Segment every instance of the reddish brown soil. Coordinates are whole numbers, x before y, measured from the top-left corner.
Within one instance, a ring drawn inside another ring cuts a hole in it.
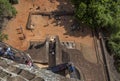
[[[51,35],[58,35],[61,41],[75,41],[76,43],[80,43],[85,46],[84,52],[86,52],[83,55],[85,59],[86,59],[90,62],[95,63],[97,63],[96,53],[95,52],[91,30],[84,25],[82,25],[80,26],[84,28],[84,32],[79,31],[75,32],[70,32],[69,28],[72,23],[73,18],[71,17],[61,17],[61,19],[60,21],[56,21],[54,18],[50,19],[49,19],[46,17],[44,17],[36,15],[32,16],[32,23],[36,24],[35,25],[35,31],[34,29],[32,33],[30,30],[26,30],[26,26],[28,15],[30,11],[35,10],[35,8],[39,6],[40,7],[40,11],[46,11],[50,12],[51,11],[66,10],[71,11],[73,9],[71,5],[70,5],[66,2],[64,2],[69,0],[54,0],[54,2],[52,3],[48,0],[19,0],[19,4],[15,5],[14,5],[17,10],[18,14],[17,13],[16,17],[9,21],[4,31],[3,32],[7,34],[8,34],[9,38],[6,42],[5,40],[5,42],[16,48],[20,50],[24,50],[28,48],[30,39],[31,40],[44,40],[48,34]],[[20,26],[23,28],[23,32],[26,38],[25,40],[20,40],[20,37],[23,37],[23,34],[20,34],[20,31],[16,30],[21,27]],[[90,73],[91,71],[89,70],[88,76],[89,78],[85,81],[101,81],[99,80],[100,76],[98,79],[91,80],[87,80],[91,77]],[[97,74],[93,72],[93,76],[92,77],[98,74],[99,76],[99,68],[96,70],[98,70]],[[56,27],[56,25],[58,22],[59,24]],[[47,26],[45,28],[45,25],[49,25]],[[97,67],[93,67],[92,69],[95,68]],[[86,70],[85,68],[86,72],[87,72],[87,67]],[[31,1],[35,1],[34,3]],[[89,51],[86,50],[89,49]],[[88,67],[90,66],[88,65],[87,65]],[[77,59],[79,58],[78,56]]]
[[[37,23],[36,26],[35,30],[32,33],[30,30],[26,30],[26,25],[29,12],[31,11],[30,8],[32,8],[34,9],[36,6],[40,6],[40,10],[43,11],[49,11],[58,10],[56,9],[60,7],[58,7],[61,3],[60,4],[59,0],[58,1],[54,0],[56,2],[52,3],[50,1],[46,0],[35,0],[34,4],[35,4],[35,7],[33,8],[33,5],[32,0],[20,0],[19,3],[20,4],[14,5],[16,8],[18,13],[17,16],[10,21],[9,22],[5,30],[3,31],[9,36],[9,40],[5,41],[14,47],[19,48],[17,49],[23,50],[27,48],[27,44],[30,40],[35,39],[45,39],[45,38],[47,34],[54,35],[59,35],[59,36],[62,42],[63,41],[74,41],[82,43],[89,46],[93,46],[92,40],[91,33],[90,31],[86,29],[85,33],[78,32],[80,31],[73,33],[72,36],[68,29],[69,26],[70,28],[70,19],[73,19],[70,17],[62,17],[62,18],[60,25],[56,26],[53,26],[58,22],[53,19],[49,20],[45,18],[39,16],[39,17],[35,19],[38,20],[33,22]],[[22,34],[17,34],[20,32],[16,29],[20,27],[20,26],[22,26],[23,30],[24,35],[25,33],[26,39],[22,41],[18,39],[20,38],[18,37],[22,37]],[[43,26],[47,24],[48,22],[49,26],[45,27]],[[35,36],[32,35],[34,34]],[[61,1],[62,3],[62,0]],[[64,3],[64,0],[63,1]]]
[[[26,30],[26,26],[28,15],[30,11],[34,11],[36,7],[40,6],[40,11],[58,11],[65,10],[69,11],[74,9],[73,8],[71,4],[67,3],[68,0],[54,0],[54,2],[52,3],[48,0],[34,0],[34,4],[32,1],[33,0],[20,0],[19,3],[20,4],[14,5],[17,10],[18,13],[17,13],[16,17],[9,21],[7,25],[5,31],[4,29],[4,33],[8,34],[9,40],[5,41],[7,43],[18,49],[23,50],[27,49],[29,45],[29,41],[32,40],[43,40],[45,39],[47,35],[58,35],[61,41],[74,41],[78,43],[80,43],[88,47],[88,50],[90,47],[90,51],[84,54],[85,58],[92,62],[96,63],[97,61],[95,52],[94,47],[93,41],[93,37],[92,37],[90,29],[86,28],[86,26],[84,25],[80,26],[84,28],[84,32],[78,31],[74,32],[70,32],[69,27],[71,26],[73,19],[72,17],[66,17],[62,16],[60,21],[56,21],[54,18],[50,19],[46,18],[48,17],[39,16],[41,15],[36,15],[32,16],[32,23],[35,24],[35,31],[34,29],[32,33],[30,30]],[[24,34],[26,38],[25,40],[20,40],[21,37],[23,37],[23,34],[18,34],[21,32],[16,29],[20,28],[21,25]],[[58,22],[59,24],[56,27],[56,25]],[[45,25],[48,25],[46,28]]]

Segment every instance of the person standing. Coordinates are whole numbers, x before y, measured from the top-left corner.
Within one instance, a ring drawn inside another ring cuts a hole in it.
[[[9,56],[7,57],[13,60],[15,59],[14,53],[12,51],[10,47],[9,46],[6,50],[5,55]]]

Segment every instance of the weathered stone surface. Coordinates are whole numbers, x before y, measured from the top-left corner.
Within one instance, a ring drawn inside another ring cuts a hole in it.
[[[40,77],[37,77],[31,80],[32,81],[46,81],[44,79]]]
[[[34,67],[30,67],[24,64],[19,64],[22,62],[18,63],[20,62],[15,62],[11,60],[5,58],[1,58],[0,56],[0,80],[5,81],[76,81],[76,79],[65,78],[64,76],[61,76],[57,74],[54,74],[53,72],[43,69],[39,69]]]
[[[16,67],[18,67],[22,69],[26,70],[32,73],[37,75],[38,76],[42,78],[46,81],[77,81],[76,79],[66,78],[63,76],[61,76],[57,74],[55,74],[50,71],[43,69],[39,69],[31,68],[31,69],[28,67],[24,65],[20,64],[21,65],[16,65]],[[32,80],[34,80],[33,78]],[[77,80],[79,81],[81,80]]]
[[[0,66],[4,67],[2,68],[7,68],[9,66],[5,60],[0,60]]]
[[[32,80],[36,75],[29,72],[30,71],[22,70],[23,71],[19,74],[29,80]]]
[[[9,70],[11,72],[18,74],[22,71],[21,69],[13,66],[10,66],[6,69]]]
[[[0,81],[3,81],[2,77],[1,79],[0,77]]]
[[[0,69],[1,70],[0,73],[0,77],[3,78],[7,76],[10,76],[10,74]]]
[[[19,64],[13,65],[9,63],[6,62],[11,62],[7,59],[7,60],[8,61],[4,60],[5,62],[4,63],[8,64],[9,67],[8,67],[4,69],[8,71],[2,71],[4,70],[0,69],[0,75],[3,80],[5,76],[9,77],[4,81],[76,81],[76,79],[65,78],[65,77],[55,74],[50,71],[44,69],[40,69],[32,67],[29,67],[23,64]],[[23,70],[21,72],[18,71]],[[19,76],[17,73],[19,72]],[[2,72],[2,76],[1,74]]]
[[[7,81],[26,81],[24,78],[16,76],[17,77],[9,77],[8,76]]]

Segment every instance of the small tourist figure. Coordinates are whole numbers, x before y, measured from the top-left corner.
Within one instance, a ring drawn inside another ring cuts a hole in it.
[[[56,54],[54,53],[56,52],[52,51],[52,55]]]
[[[56,47],[55,42],[55,38],[53,37],[51,37],[49,45],[49,50],[50,48],[49,52],[53,55],[55,54],[55,49]]]
[[[27,65],[31,67],[32,66],[33,66],[32,62],[30,60],[26,60],[25,63]]]
[[[14,53],[12,51],[10,47],[8,47],[5,52],[5,55],[9,57],[8,58],[12,59],[13,61],[15,58]]]

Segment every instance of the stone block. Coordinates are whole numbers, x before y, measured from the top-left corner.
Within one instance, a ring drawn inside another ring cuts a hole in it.
[[[22,71],[19,75],[20,75],[29,80],[32,80],[36,75],[29,72],[30,71],[23,70]]]

